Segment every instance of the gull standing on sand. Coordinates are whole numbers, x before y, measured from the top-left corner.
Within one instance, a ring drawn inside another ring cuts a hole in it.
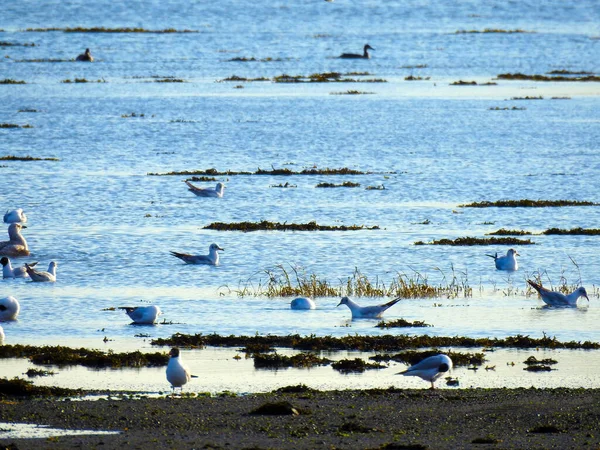
[[[0,298],[0,321],[10,321],[15,320],[18,316],[20,309],[20,305],[17,299],[11,296],[9,296],[4,298]]]
[[[215,189],[209,188],[200,188],[193,185],[187,180],[185,182],[189,188],[189,190],[198,196],[203,197],[208,197],[221,198],[223,197],[225,185],[221,183],[217,183]]]
[[[417,376],[423,379],[423,380],[431,382],[431,389],[435,389],[434,384],[435,381],[446,373],[452,370],[453,364],[451,359],[447,355],[440,354],[432,356],[426,358],[402,372],[397,373],[406,376]]]
[[[56,282],[56,275],[57,263],[53,261],[49,263],[48,271],[38,271],[28,264],[25,264],[26,269],[29,276],[33,282]]]
[[[383,313],[389,308],[394,305],[402,299],[398,298],[384,304],[371,306],[367,306],[363,307],[358,304],[347,297],[343,297],[337,307],[343,304],[348,306],[351,311],[353,319],[358,318],[380,318]]]
[[[173,347],[170,352],[170,357],[166,371],[166,378],[171,385],[174,393],[176,388],[180,388],[180,393],[182,390],[182,386],[189,382],[191,378],[197,378],[197,376],[191,374],[186,365],[181,362],[180,351],[178,347]]]
[[[20,208],[11,211],[7,211],[5,214],[3,219],[4,223],[25,223],[27,222],[27,218],[23,211],[24,210]]]
[[[28,278],[29,276],[26,269],[25,265],[18,267],[13,268],[10,259],[4,256],[0,259],[0,263],[3,267],[3,279],[12,278]],[[34,267],[38,262],[32,262],[34,263],[29,263],[29,267]]]
[[[127,315],[132,319],[135,324],[154,324],[159,316],[163,313],[158,306],[142,306],[138,307],[121,307],[117,308],[125,310]]]
[[[92,56],[89,48],[86,48],[86,49],[84,53],[79,55],[76,57],[76,61],[80,61],[93,62],[94,60],[93,56]]]
[[[225,250],[215,243],[214,243],[209,246],[209,255],[193,255],[185,253],[180,253],[172,251],[170,253],[174,256],[182,260],[187,264],[198,264],[219,266],[219,256],[218,251],[223,251]]]
[[[499,270],[514,271],[518,270],[518,262],[516,257],[521,255],[515,250],[511,248],[507,252],[505,256],[498,257],[498,253],[492,255],[486,254],[486,256],[492,257],[495,262],[495,267]]]
[[[369,59],[370,57],[368,50],[376,50],[373,48],[368,44],[366,44],[363,49],[363,54],[351,53],[342,53],[339,57],[339,58],[348,59]]]
[[[584,287],[580,287],[573,292],[567,295],[555,291],[551,291],[536,283],[530,280],[526,280],[539,294],[545,303],[550,306],[576,306],[579,297],[585,297],[589,302],[589,298]]]
[[[303,297],[299,297],[294,299],[293,299],[290,304],[291,309],[296,310],[312,310],[316,309],[316,305],[314,301],[312,299]]]
[[[29,256],[30,252],[29,253],[28,245],[25,239],[21,234],[21,229],[28,227],[19,223],[11,223],[8,228],[9,241],[0,242],[0,255],[11,256],[15,257],[22,256]]]

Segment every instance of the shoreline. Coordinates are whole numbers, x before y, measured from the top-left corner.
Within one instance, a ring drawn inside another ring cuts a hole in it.
[[[115,400],[72,400],[5,397],[1,399],[0,422],[43,424],[58,428],[86,430],[122,431],[113,435],[86,435],[33,439],[4,439],[0,433],[0,444],[4,447],[53,449],[74,448],[158,448],[249,448],[262,449],[285,448],[303,449],[326,448],[362,448],[366,449],[401,448],[481,448],[481,444],[498,444],[503,448],[580,448],[600,445],[600,438],[597,434],[597,418],[600,414],[600,389],[468,389],[446,390],[386,389],[327,391],[317,391],[301,386],[294,386],[264,394],[241,396],[225,393],[217,396],[148,398]],[[283,403],[283,415],[257,415],[252,412],[269,403]]]

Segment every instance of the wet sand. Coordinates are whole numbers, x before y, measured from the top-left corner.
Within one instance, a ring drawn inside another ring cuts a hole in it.
[[[0,422],[26,422],[70,429],[121,430],[119,435],[77,436],[42,439],[0,439],[0,448],[39,449],[94,448],[111,449],[115,448],[304,449],[388,449],[525,448],[597,448],[600,444],[600,389],[477,389],[401,390],[392,388],[384,390],[311,391],[288,393],[277,392],[244,396],[149,398],[118,400],[75,400],[3,398],[0,402]],[[256,415],[250,413],[263,405],[275,402],[288,402],[298,414]]]

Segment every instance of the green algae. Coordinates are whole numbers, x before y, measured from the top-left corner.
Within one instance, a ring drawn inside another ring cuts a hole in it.
[[[522,199],[520,200],[502,200],[493,202],[489,201],[474,202],[472,203],[459,205],[459,207],[465,208],[469,207],[474,208],[501,207],[552,207],[575,206],[596,206],[600,204],[588,201],[564,200],[540,200]]]
[[[232,223],[214,222],[202,228],[207,229],[221,231],[242,231],[246,232],[259,231],[345,231],[368,230],[378,230],[379,226],[352,225],[348,226],[342,225],[338,226],[324,225],[319,225],[314,221],[302,224],[272,222],[264,220],[260,222],[246,222]]]
[[[437,245],[460,246],[477,246],[500,245],[535,245],[535,243],[529,239],[525,240],[521,239],[507,237],[501,238],[485,238],[465,237],[461,237],[453,240],[446,238],[429,242],[418,241],[413,244],[416,245]]]

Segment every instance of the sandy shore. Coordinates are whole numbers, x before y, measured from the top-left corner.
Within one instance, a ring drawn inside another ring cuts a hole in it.
[[[54,399],[29,399],[5,398],[0,401],[0,422],[35,423],[70,429],[121,430],[118,435],[60,437],[47,439],[0,439],[0,448],[40,449],[85,448],[141,448],[314,449],[318,448],[339,449],[410,449],[503,448],[599,448],[600,390],[572,389],[406,390],[390,389],[386,390],[313,391],[232,396],[184,398],[145,398],[134,400],[65,401]],[[264,404],[287,401],[299,414],[257,415],[251,413]]]

